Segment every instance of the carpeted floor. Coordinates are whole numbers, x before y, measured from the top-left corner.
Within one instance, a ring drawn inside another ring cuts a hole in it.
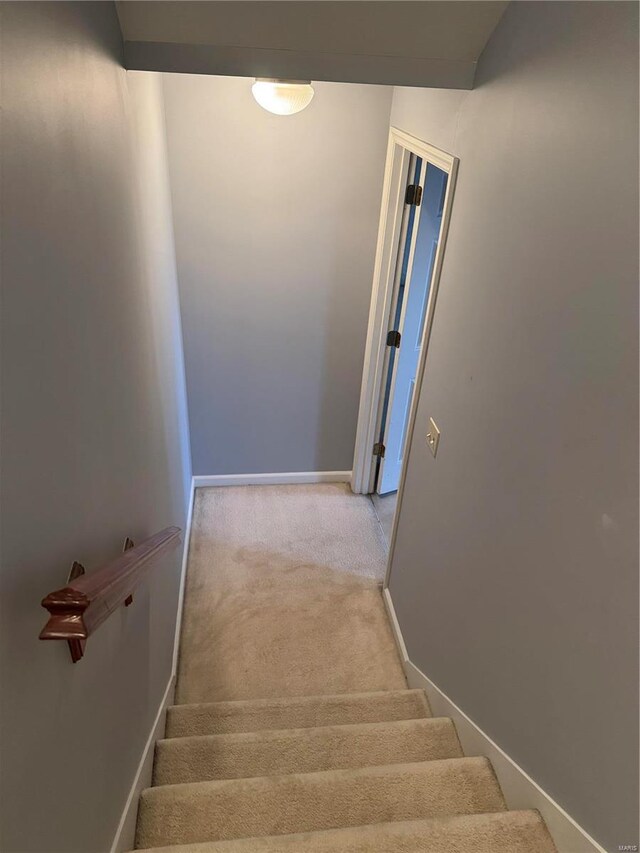
[[[197,489],[192,527],[176,702],[182,703],[403,689],[405,680],[380,595],[379,584],[384,577],[387,546],[369,497],[353,495],[347,484],[252,486]]]
[[[135,848],[156,848],[155,853],[300,853],[557,853],[540,815],[533,811],[509,812],[491,763],[484,757],[464,757],[452,719],[433,718],[425,692],[407,687],[383,606],[379,582],[384,574],[386,546],[370,498],[353,496],[346,485],[216,488],[197,491],[188,572],[179,673],[177,704],[167,710],[165,738],[156,743],[153,785],[140,793]]]

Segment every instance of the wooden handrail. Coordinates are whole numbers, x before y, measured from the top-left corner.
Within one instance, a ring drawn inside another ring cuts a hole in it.
[[[120,606],[131,604],[133,591],[139,584],[157,557],[179,544],[181,531],[179,527],[168,527],[134,547],[128,539],[125,544],[125,551],[114,561],[89,574],[83,574],[70,580],[67,586],[51,593],[42,600],[42,606],[50,612],[50,618],[39,636],[43,640],[64,640],[68,642],[73,662],[77,662],[83,656],[85,640]]]

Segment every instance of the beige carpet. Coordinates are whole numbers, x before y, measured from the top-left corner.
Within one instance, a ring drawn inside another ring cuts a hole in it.
[[[355,769],[158,786],[145,790],[141,796],[137,843],[142,847],[230,839],[315,831],[368,824],[383,820],[409,820],[443,816],[502,811],[506,806],[489,761],[484,758],[457,758],[384,766],[367,766]]]
[[[257,700],[231,701],[208,704],[176,705],[168,709],[166,724],[166,738],[176,738],[215,734],[226,734],[283,729],[299,729],[323,726],[350,725],[378,722],[420,719],[430,715],[430,710],[424,691],[404,689],[374,693],[356,693]]]
[[[148,853],[554,853],[555,847],[538,813],[530,811],[515,811],[410,821],[382,823],[316,832],[217,842],[209,842],[156,848]]]
[[[254,486],[197,489],[189,558],[177,693],[179,703],[387,690],[405,687],[405,681],[377,585],[384,577],[387,546],[370,500],[365,496],[354,496],[346,484]]]
[[[135,847],[163,849],[166,853],[444,853],[554,853],[554,845],[539,815],[533,811],[509,812],[490,762],[485,757],[464,757],[452,719],[432,718],[425,692],[407,688],[383,606],[379,585],[385,566],[385,544],[370,499],[356,497],[343,485],[215,488],[198,491],[190,553],[179,672],[178,703],[167,710],[166,736],[156,744],[153,783],[140,797]]]
[[[504,799],[490,763],[482,757],[463,758],[452,721],[432,717],[424,692],[408,690],[283,699],[230,701],[169,708],[166,740],[158,742],[152,787],[140,795],[136,848],[161,848],[167,853],[259,853],[396,853],[554,853],[555,848],[539,815],[535,811],[506,812]]]
[[[156,748],[154,782],[159,785],[311,772],[336,769],[354,769],[362,766],[364,756],[368,766],[408,763],[463,756],[455,728],[450,718],[424,718],[400,721],[313,727],[217,735],[207,735],[165,739],[158,742]]]

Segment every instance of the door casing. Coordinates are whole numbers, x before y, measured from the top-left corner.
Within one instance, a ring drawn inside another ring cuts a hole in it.
[[[406,452],[403,464],[389,552],[389,566],[391,561],[415,422],[418,399],[428,353],[428,344],[432,326],[450,218],[459,159],[395,127],[391,127],[389,134],[373,280],[356,437],[351,487],[355,494],[368,494],[374,490],[375,466],[374,445],[380,432],[381,406],[389,356],[386,338],[391,329],[395,274],[401,243],[401,231],[410,155],[414,154],[423,159],[425,165],[431,163],[449,175],[444,199],[441,230],[436,255],[423,332],[420,359],[416,376],[416,390],[412,399],[406,442]]]

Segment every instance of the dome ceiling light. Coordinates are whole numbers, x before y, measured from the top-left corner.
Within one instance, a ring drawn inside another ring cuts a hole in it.
[[[273,78],[256,78],[252,86],[252,93],[257,103],[266,110],[278,115],[291,115],[299,112],[309,105],[314,95],[314,90],[310,81],[288,80]]]

